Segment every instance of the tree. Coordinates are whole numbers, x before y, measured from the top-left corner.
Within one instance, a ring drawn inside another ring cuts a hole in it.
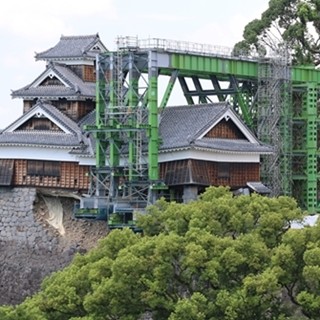
[[[143,228],[144,235],[135,234],[127,229],[113,231],[86,255],[77,255],[69,267],[52,275],[43,282],[41,291],[18,306],[0,308],[1,319],[10,320],[20,319],[25,320],[59,320],[142,319],[145,314],[151,314],[154,319],[186,320],[245,319],[316,319],[320,313],[319,291],[320,259],[320,236],[319,227],[291,230],[291,221],[303,219],[303,213],[289,197],[269,198],[256,195],[234,197],[228,189],[211,187],[196,201],[185,204],[169,203],[162,199],[148,209],[148,214],[139,217],[139,226]]]
[[[243,36],[243,40],[237,43],[234,48],[234,53],[243,52],[248,54],[254,51],[265,52],[269,49],[275,51],[284,46],[288,47],[292,55],[293,63],[298,64],[309,64],[320,65],[320,0],[270,0],[268,9],[263,12],[260,19],[255,19],[247,24],[244,29]]]

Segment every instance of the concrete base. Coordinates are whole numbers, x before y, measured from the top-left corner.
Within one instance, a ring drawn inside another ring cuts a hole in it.
[[[198,196],[198,187],[193,185],[186,185],[188,186],[184,186],[183,191],[183,203],[188,203],[188,202],[196,200]]]

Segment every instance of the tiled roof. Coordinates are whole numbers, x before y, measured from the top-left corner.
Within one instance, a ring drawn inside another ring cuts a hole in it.
[[[36,60],[45,60],[64,59],[85,58],[90,57],[88,58],[94,59],[96,53],[90,50],[95,44],[99,43],[103,48],[106,52],[106,47],[102,44],[98,34],[93,35],[77,36],[61,36],[60,41],[53,47],[45,51],[36,54]]]
[[[209,138],[204,138],[195,140],[194,145],[195,147],[207,149],[213,149],[218,151],[235,152],[246,152],[250,153],[254,152],[259,153],[271,153],[273,149],[269,146],[260,144],[256,144],[252,143],[247,140],[237,139],[229,139]]]
[[[266,186],[259,181],[258,182],[254,181],[256,182],[247,182],[247,186],[255,192],[262,194],[270,194],[271,192],[271,190]]]
[[[68,134],[61,132],[46,131],[26,130],[21,131],[9,132],[4,132],[0,134],[0,145],[44,145],[48,147],[53,146],[67,147],[74,146],[79,146],[79,141],[76,136],[72,134]]]
[[[272,152],[272,147],[258,143],[253,143],[248,140],[240,139],[201,138],[201,134],[207,130],[231,108],[228,104],[224,103],[202,105],[177,107],[169,107],[162,112],[159,132],[162,143],[160,146],[160,152],[171,152],[180,149],[188,149],[190,148],[212,150],[213,152],[254,153],[263,154]],[[5,129],[0,135],[0,145],[39,145],[69,147],[71,152],[84,155],[93,154],[95,145],[93,135],[83,130],[85,124],[94,124],[95,120],[95,112],[90,113],[77,123],[65,115],[52,105],[39,102],[36,106],[29,110],[28,114],[40,106],[49,116],[53,120],[62,128],[67,129],[70,133],[43,131],[33,131],[29,130],[19,131],[14,131]],[[15,121],[18,128],[26,114]],[[14,128],[15,122],[14,123],[7,128]],[[124,153],[126,149],[124,145]]]
[[[162,142],[160,146],[160,151],[166,151],[175,150],[183,148],[190,148],[209,149],[217,151],[230,152],[272,153],[272,148],[269,146],[263,145],[259,143],[253,143],[247,140],[234,139],[200,138],[201,134],[210,128],[225,112],[232,108],[226,103],[216,103],[214,104],[204,104],[193,106],[167,107],[162,114],[159,128],[159,132]],[[244,123],[243,122],[243,127],[247,129]]]
[[[94,109],[93,111],[92,111],[81,119],[78,123],[78,124],[81,128],[85,125],[95,125],[96,118],[96,114]]]
[[[84,130],[84,126],[87,125],[95,125],[96,118],[96,114],[94,109],[93,111],[92,111],[81,119],[78,123],[79,129],[80,127],[83,133],[84,141],[88,147],[88,151],[89,149],[91,154],[95,154],[96,147],[95,142],[96,142],[93,134],[91,134],[88,132]]]
[[[52,105],[45,103],[39,102],[31,109],[27,113],[23,115],[0,133],[0,145],[35,146],[56,147],[67,148],[74,152],[85,154],[90,153],[90,143],[78,124],[64,114]],[[68,133],[61,131],[31,130],[9,130],[23,122],[24,118],[27,120],[39,107],[48,114],[48,116],[62,128],[66,129]]]
[[[79,135],[81,132],[79,127],[77,123],[60,111],[55,107],[49,104],[45,103],[43,103],[40,101],[35,107],[40,104],[42,109],[46,111],[53,118],[59,123],[75,134]],[[33,109],[29,110],[32,111],[32,110]]]
[[[264,154],[265,153],[272,153],[272,147],[259,143],[253,143],[244,139],[198,138],[207,130],[227,111],[231,108],[227,103],[215,103],[213,104],[204,104],[193,106],[189,106],[167,107],[162,113],[160,118],[159,135],[161,139],[160,152],[168,152],[180,149],[192,148],[203,149],[211,149],[212,151],[229,152],[254,153]],[[95,111],[91,112],[78,123],[82,128],[84,124],[95,125]],[[144,136],[144,146],[143,150],[147,153],[147,140]],[[243,126],[247,129],[244,123],[242,122]],[[124,153],[126,149],[124,146]],[[92,143],[94,147],[94,141]]]
[[[162,141],[161,149],[166,149],[186,147],[192,142],[203,129],[211,125],[213,121],[223,114],[229,107],[226,103],[219,103],[215,104],[206,104],[194,106],[190,106],[168,107],[162,112],[159,130]]]
[[[95,82],[85,82],[79,77],[69,68],[64,65],[57,63],[50,63],[45,71],[36,79],[30,84],[22,88],[12,92],[12,97],[27,97],[31,98],[52,97],[76,97],[77,99],[84,98],[90,98],[95,99]],[[35,88],[34,84],[50,69],[53,72],[57,74],[62,80],[68,84],[68,87],[63,85],[37,86]]]

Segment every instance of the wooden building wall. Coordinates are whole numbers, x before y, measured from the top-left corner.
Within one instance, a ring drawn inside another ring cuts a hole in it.
[[[39,118],[35,117],[30,119],[18,128],[17,130],[36,130],[55,131],[62,131],[58,126],[53,123],[53,122],[46,118]]]
[[[160,164],[160,178],[169,186],[179,186],[191,184],[202,186],[229,186],[233,189],[237,188],[244,187],[248,181],[260,181],[260,163],[225,163],[210,162],[199,160],[190,160],[185,160],[173,161]],[[15,160],[13,174],[12,185],[17,186],[28,186],[58,188],[76,190],[88,190],[90,181],[89,172],[89,166],[80,166],[75,162],[60,162],[32,160]]]
[[[70,117],[73,120],[77,122],[78,121],[83,117],[93,110],[95,107],[95,103],[93,100],[81,101],[69,101],[65,99],[60,99],[57,101],[51,101],[52,106],[53,105],[63,113]]]
[[[14,186],[26,186],[43,187],[58,188],[74,190],[88,190],[89,184],[89,166],[80,166],[75,162],[58,162],[50,161],[28,160],[15,160],[14,166],[13,183]]]
[[[63,113],[70,117],[72,119],[77,122],[78,121],[93,110],[95,109],[95,103],[96,102],[91,99],[87,99],[86,101],[69,101],[65,98],[64,98],[57,100],[52,100],[47,102],[53,105]],[[27,112],[35,105],[37,101],[35,100],[24,100],[23,109],[23,113]]]
[[[72,65],[70,66],[69,66],[83,81],[88,82],[94,82],[96,81],[96,77],[95,66],[83,65]]]
[[[242,132],[239,129],[233,122],[232,120],[226,121],[224,118],[205,135],[206,138],[215,138],[236,139],[246,139]]]
[[[34,100],[23,100],[23,113],[27,113],[37,102],[37,99],[32,99]]]
[[[96,75],[95,66],[90,66],[86,65],[84,66],[83,67],[83,81],[90,82],[95,82],[96,80]]]
[[[220,186],[229,186],[232,188],[244,187],[248,181],[260,181],[260,163],[244,163],[210,162],[199,160],[190,160],[184,160],[172,161],[160,164],[160,178],[163,179],[168,186],[173,186],[189,184]]]
[[[220,186],[229,186],[232,188],[244,187],[248,181],[260,181],[260,163],[209,163],[208,168],[208,172],[210,179],[211,185]]]

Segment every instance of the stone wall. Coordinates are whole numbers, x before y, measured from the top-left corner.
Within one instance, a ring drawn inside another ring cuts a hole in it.
[[[107,224],[103,221],[95,221],[77,220],[73,218],[72,213],[73,200],[66,198],[61,198],[64,212],[64,227],[67,233],[63,236],[47,223],[48,210],[37,189],[23,188],[17,188],[0,193],[0,305],[20,303],[24,298],[33,294],[39,289],[43,278],[51,273],[68,265],[76,252],[82,253],[94,246],[98,239],[105,236],[107,231]]]

